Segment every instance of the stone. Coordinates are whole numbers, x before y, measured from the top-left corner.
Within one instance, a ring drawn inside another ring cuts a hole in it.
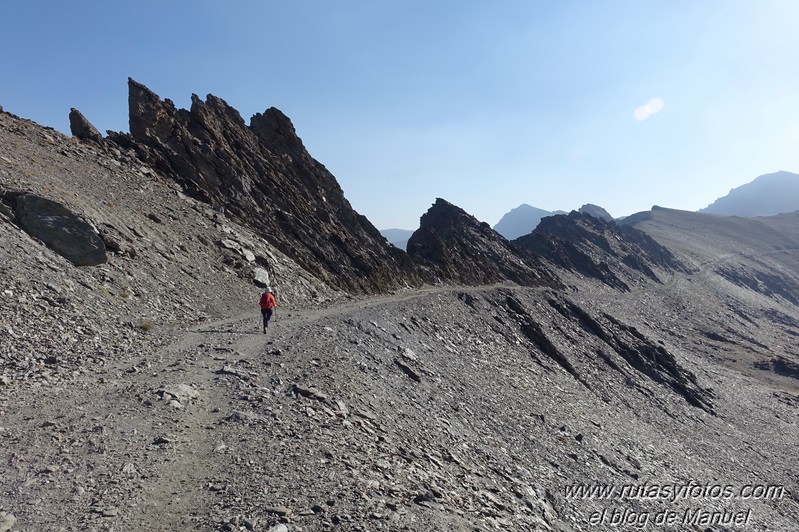
[[[17,520],[13,514],[9,513],[2,511],[4,512],[0,512],[0,532],[8,532],[16,524]]]
[[[398,359],[395,358],[394,361],[397,366],[409,377],[416,382],[421,382],[422,378],[415,370]]]
[[[194,401],[198,400],[201,394],[193,387],[187,384],[180,383],[174,386],[167,387],[157,391],[165,398],[170,397],[181,403],[187,404]]]
[[[248,422],[255,422],[260,420],[260,416],[254,413],[237,410],[233,410],[225,419],[227,421],[247,423]]]
[[[281,517],[285,517],[291,514],[292,510],[286,507],[278,506],[267,506],[262,508],[264,512],[277,515]]]
[[[69,114],[70,128],[73,135],[77,138],[83,140],[87,140],[99,143],[103,141],[103,136],[77,109],[72,108]]]
[[[107,259],[105,247],[97,231],[88,223],[60,203],[32,194],[21,194],[15,197],[15,213],[16,223],[29,235],[42,241],[45,245],[77,266],[93,266],[105,263]]]
[[[324,402],[326,402],[328,399],[327,395],[312,387],[307,387],[307,388],[297,385],[293,385],[293,391],[298,394],[304,397],[315,399]]]
[[[265,288],[270,286],[270,277],[268,272],[264,268],[258,267],[253,268],[253,281],[255,285],[260,287]]]
[[[227,445],[223,442],[221,442],[215,446],[213,450],[214,453],[223,453],[228,449]]]

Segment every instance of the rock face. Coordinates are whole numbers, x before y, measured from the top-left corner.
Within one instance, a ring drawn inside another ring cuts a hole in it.
[[[252,117],[249,127],[237,111],[220,98],[210,95],[203,101],[193,94],[191,110],[177,110],[170,100],[162,100],[143,85],[129,79],[130,134],[111,133],[108,137],[125,149],[133,148],[140,157],[173,178],[192,196],[210,204],[258,231],[268,241],[312,273],[332,285],[358,292],[376,292],[418,282],[413,266],[405,253],[389,245],[375,227],[363,216],[353,210],[332,174],[308,154],[289,119],[277,109],[271,108]]]
[[[644,233],[630,226],[617,224],[591,215],[573,211],[568,215],[559,215],[545,218],[532,234],[516,239],[513,243],[547,259],[559,266],[588,277],[595,278],[610,286],[625,291],[630,289],[628,282],[639,279],[643,276],[653,281],[661,282],[654,269],[667,272],[686,271],[687,267],[682,264],[665,248]]]
[[[7,193],[2,197],[13,209],[15,223],[29,235],[40,240],[47,246],[77,266],[93,266],[105,263],[107,259],[105,247],[97,231],[88,223],[80,218],[64,206],[56,202],[36,195],[21,193],[17,194]]]
[[[486,224],[481,222],[461,209],[440,198],[421,218],[420,227],[408,240],[408,254],[425,268],[429,280],[448,281],[470,285],[497,283],[503,281],[512,281],[524,286],[555,285],[559,284],[556,277],[533,255],[515,247]]]
[[[102,134],[76,109],[72,108],[69,115],[70,127],[72,134],[76,137],[82,140],[88,140],[96,142],[102,142],[103,138]]]

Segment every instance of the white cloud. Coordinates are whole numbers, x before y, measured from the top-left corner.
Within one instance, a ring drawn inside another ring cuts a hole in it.
[[[664,103],[663,99],[659,97],[656,97],[651,99],[645,104],[636,108],[633,114],[634,119],[638,121],[646,120],[650,116],[662,110]]]

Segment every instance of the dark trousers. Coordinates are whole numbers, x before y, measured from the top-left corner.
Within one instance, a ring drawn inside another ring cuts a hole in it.
[[[268,309],[262,308],[261,311],[263,319],[263,327],[266,328],[268,327],[268,323],[273,313],[273,309]]]

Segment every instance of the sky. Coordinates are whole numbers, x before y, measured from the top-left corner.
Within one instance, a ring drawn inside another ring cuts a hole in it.
[[[309,152],[335,176],[352,206],[380,229],[418,227],[419,218],[440,196],[493,227],[504,214],[523,203],[547,210],[574,210],[586,203],[599,204],[617,218],[658,206],[695,211],[760,175],[782,170],[799,173],[799,2],[792,0],[411,0],[153,0],[121,1],[5,0],[0,11],[0,104],[4,110],[69,134],[69,108],[77,108],[101,131],[128,131],[127,78],[131,77],[181,108],[189,108],[191,94],[219,96],[246,119],[273,106],[286,113]]]

